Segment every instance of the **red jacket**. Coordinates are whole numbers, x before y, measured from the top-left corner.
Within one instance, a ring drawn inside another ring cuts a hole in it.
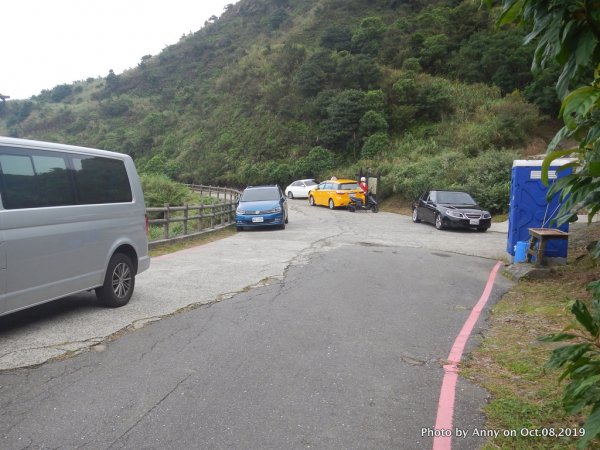
[[[365,195],[365,197],[368,193],[368,187],[366,183],[361,181],[360,183],[359,181],[359,185]]]

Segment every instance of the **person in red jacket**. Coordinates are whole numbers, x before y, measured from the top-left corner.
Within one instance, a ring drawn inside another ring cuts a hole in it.
[[[359,185],[364,195],[364,203],[366,204],[368,192],[368,186],[366,182],[366,178],[361,176],[360,180]],[[358,208],[362,207],[363,203],[363,199],[359,198],[354,194],[353,193],[350,197],[351,201],[355,203]]]
[[[368,186],[366,182],[366,178],[364,176],[360,178],[359,186],[362,190],[364,194],[365,198],[365,202],[366,201],[368,193]]]

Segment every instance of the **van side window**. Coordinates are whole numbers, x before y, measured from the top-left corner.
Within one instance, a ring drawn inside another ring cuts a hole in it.
[[[71,160],[73,165],[75,182],[79,204],[92,204],[115,203],[132,202],[132,193],[127,173],[124,164],[121,160],[117,160],[108,158],[79,155],[72,155]]]
[[[69,205],[73,204],[74,199],[73,192],[67,169],[67,162],[62,156],[46,156],[32,155],[32,159],[36,175],[38,191],[41,197],[42,206],[54,206]]]
[[[2,179],[2,197],[4,208],[9,209],[34,208],[39,207],[69,205],[73,203],[73,193],[71,187],[65,159],[61,157],[51,156],[3,154],[0,157],[0,167]]]

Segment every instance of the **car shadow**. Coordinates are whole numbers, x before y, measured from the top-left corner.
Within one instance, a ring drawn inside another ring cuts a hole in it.
[[[263,227],[245,227],[243,231],[239,231],[244,233],[253,232],[269,232],[282,231],[286,231],[284,230],[283,230],[277,226],[267,226]]]
[[[449,232],[463,234],[468,233],[485,234],[485,232],[472,228],[465,228],[455,227],[457,228],[450,227],[446,227],[440,230],[437,230],[435,227],[435,225],[427,222],[420,222],[422,223],[417,223],[414,225],[421,225],[428,226],[433,228],[437,231],[442,232]]]
[[[68,315],[78,314],[86,310],[102,308],[93,292],[84,292],[65,297],[33,307],[5,315],[0,317],[0,337],[4,334],[26,327],[49,321],[60,321],[61,318]]]

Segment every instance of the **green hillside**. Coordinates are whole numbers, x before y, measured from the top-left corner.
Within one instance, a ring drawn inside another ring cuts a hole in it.
[[[241,187],[248,184],[277,183],[284,185],[298,177],[354,176],[361,168],[381,175],[385,195],[395,194],[410,199],[428,186],[468,189],[493,212],[507,210],[511,162],[522,154],[545,150],[536,133],[544,117],[555,116],[559,104],[553,87],[557,73],[550,68],[535,76],[529,71],[533,47],[522,47],[524,30],[494,27],[496,10],[481,9],[479,0],[243,0],[227,7],[223,15],[154,56],[144,56],[134,70],[47,89],[28,100],[0,102],[0,134],[97,147],[132,154],[141,172],[162,173],[180,181]]]

